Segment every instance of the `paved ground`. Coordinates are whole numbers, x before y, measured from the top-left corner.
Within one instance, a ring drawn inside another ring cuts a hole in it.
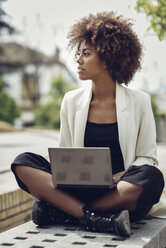
[[[25,129],[24,131],[7,133],[0,133],[0,172],[3,172],[10,169],[10,165],[14,158],[20,153],[27,151],[38,153],[44,156],[48,156],[48,147],[54,147],[58,145],[59,133],[60,132],[54,131],[45,130],[33,129]],[[161,168],[166,170],[166,144],[158,144],[158,156]]]
[[[44,156],[48,156],[48,147],[54,147],[58,145],[59,132],[46,130],[28,129],[26,129],[26,130],[18,132],[4,133],[0,133],[0,172],[2,172],[6,171],[10,169],[10,165],[13,160],[18,154],[26,151],[31,152],[38,153]]]
[[[5,192],[7,188],[17,188],[17,185],[14,179],[14,177],[9,171],[10,169],[10,165],[13,160],[18,154],[26,151],[38,153],[45,157],[48,157],[48,147],[54,147],[58,145],[59,132],[55,131],[44,130],[30,129],[25,129],[27,130],[17,132],[5,133],[0,133],[0,189],[0,193]],[[166,181],[166,144],[158,144],[158,156],[160,164],[160,167],[164,173],[165,179]]]
[[[19,154],[26,151],[37,153],[38,153],[47,158],[48,156],[48,147],[54,147],[58,145],[59,133],[60,132],[46,130],[26,129],[26,130],[18,132],[4,133],[0,133],[0,194],[4,194],[4,193],[18,189],[18,186],[16,182],[15,178],[13,174],[10,170],[10,166],[14,158]]]

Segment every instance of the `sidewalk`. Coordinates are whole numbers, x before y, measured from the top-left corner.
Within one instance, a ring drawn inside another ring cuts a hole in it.
[[[8,133],[0,133],[0,173],[6,171],[10,170],[10,165],[14,158],[19,154],[23,152],[31,152],[38,153],[45,157],[48,156],[48,147],[54,147],[58,145],[59,133],[60,132],[54,131],[35,129],[26,129],[23,131],[14,132]]]
[[[48,147],[54,147],[58,145],[59,133],[58,131],[54,131],[34,129],[27,129],[24,131],[9,133],[0,133],[0,183],[0,194],[1,194],[9,190],[18,188],[17,184],[13,175],[10,171],[10,166],[14,158],[19,154],[26,151],[29,152],[39,153],[41,155],[48,158]],[[158,151],[159,167],[162,171],[166,181],[166,144],[158,144]]]
[[[23,131],[14,132],[8,133],[0,133],[0,173],[10,170],[10,165],[14,158],[20,153],[27,151],[27,152],[31,152],[38,153],[45,157],[48,157],[48,147],[54,147],[58,145],[59,136],[59,132],[57,131],[34,129],[26,129]],[[162,170],[166,170],[166,144],[164,143],[159,143],[157,147],[158,152],[158,156],[160,167]]]

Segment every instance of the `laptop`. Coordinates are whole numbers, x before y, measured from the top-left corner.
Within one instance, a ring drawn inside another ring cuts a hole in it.
[[[69,147],[65,148],[48,148],[53,180],[53,183],[56,188],[61,187],[80,187],[103,188],[113,188],[114,186],[113,182],[111,161],[110,148],[106,147],[101,147],[103,148],[97,147],[93,148],[91,147],[73,148]]]

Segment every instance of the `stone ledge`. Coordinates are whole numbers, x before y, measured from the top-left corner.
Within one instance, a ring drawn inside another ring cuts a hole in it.
[[[106,247],[129,248],[166,248],[166,224],[165,220],[161,219],[155,219],[153,218],[148,220],[145,219],[139,222],[132,224],[132,234],[130,238],[122,238],[115,235],[109,234],[91,232],[83,231],[78,227],[70,227],[58,226],[43,228],[39,228],[31,221],[12,229],[7,231],[0,234],[0,247],[4,247],[23,248],[33,248],[31,247],[39,248],[54,248],[52,247],[61,248],[79,248],[83,247],[88,248],[102,248]]]
[[[31,218],[31,212],[32,206],[35,200],[32,196],[20,189],[17,189],[17,190],[5,193],[0,195],[0,232],[2,232],[16,226],[24,223],[30,220]]]

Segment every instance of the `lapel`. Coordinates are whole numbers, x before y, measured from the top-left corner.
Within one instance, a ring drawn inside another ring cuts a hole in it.
[[[83,94],[83,95],[80,100],[80,101],[77,106],[77,109],[75,117],[75,124],[74,141],[74,146],[77,147],[84,147],[84,137],[87,120],[89,108],[90,103],[92,96],[92,87],[91,83],[89,87],[88,85],[86,89]]]
[[[89,107],[92,95],[92,85],[89,86],[84,92],[82,97],[81,97],[80,101],[77,106],[77,109],[75,117],[75,125],[74,142],[74,146],[77,147],[83,147],[84,145],[84,136],[86,125],[88,115]],[[126,110],[126,98],[125,91],[124,87],[118,84],[116,84],[116,107],[117,117],[119,136],[119,140],[124,160],[124,164],[126,159],[127,145],[127,118],[128,116],[125,110]]]
[[[117,121],[118,125],[119,139],[121,150],[123,155],[124,163],[125,165],[127,154],[127,126],[128,114],[126,110],[127,110],[126,101],[126,97],[125,88],[117,83],[116,86],[116,103]]]

